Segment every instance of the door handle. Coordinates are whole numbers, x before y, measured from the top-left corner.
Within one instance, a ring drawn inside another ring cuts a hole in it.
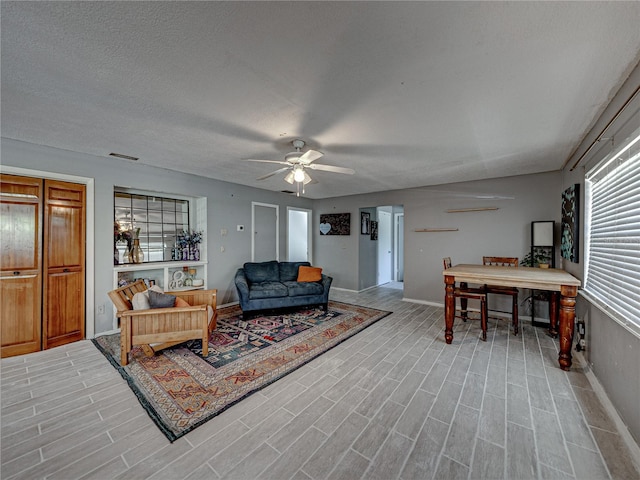
[[[20,272],[19,271],[15,271],[14,270],[13,275],[20,275]]]
[[[68,273],[70,270],[68,268],[64,268],[63,271],[64,273]]]

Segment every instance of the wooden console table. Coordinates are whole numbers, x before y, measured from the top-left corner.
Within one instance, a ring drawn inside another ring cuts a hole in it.
[[[559,356],[560,369],[569,370],[571,366],[571,354],[575,317],[575,298],[581,282],[570,274],[560,269],[547,269],[527,267],[511,267],[489,266],[470,264],[460,264],[443,271],[445,286],[445,339],[447,344],[451,344],[453,337],[453,326],[455,310],[454,283],[463,282],[474,284],[488,284],[500,286],[527,288],[554,292],[551,299],[550,312],[551,319],[550,334],[559,334],[560,351]],[[555,331],[558,324],[558,293],[560,294],[559,311],[559,330]]]

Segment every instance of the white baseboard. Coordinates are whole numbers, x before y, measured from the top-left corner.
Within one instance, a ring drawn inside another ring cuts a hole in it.
[[[444,308],[444,304],[443,303],[428,301],[403,297],[402,300],[411,303],[421,304],[426,305]]]

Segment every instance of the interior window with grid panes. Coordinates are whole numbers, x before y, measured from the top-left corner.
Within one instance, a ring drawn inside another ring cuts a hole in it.
[[[114,210],[115,228],[124,233],[123,237],[129,242],[135,238],[139,239],[140,246],[144,254],[144,262],[157,262],[177,260],[176,255],[176,243],[178,234],[184,230],[189,231],[189,204],[188,200],[121,192],[114,192]]]

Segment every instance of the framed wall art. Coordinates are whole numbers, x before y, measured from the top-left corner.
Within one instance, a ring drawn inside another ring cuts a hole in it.
[[[579,262],[579,212],[580,184],[575,184],[563,191],[562,198],[562,212],[561,235],[561,256],[575,263]]]
[[[361,231],[360,233],[364,235],[369,235],[370,233],[370,213],[368,212],[362,212],[360,213],[361,221]]]
[[[338,214],[320,214],[320,222],[319,229],[321,235],[350,235],[350,213],[342,213]]]

